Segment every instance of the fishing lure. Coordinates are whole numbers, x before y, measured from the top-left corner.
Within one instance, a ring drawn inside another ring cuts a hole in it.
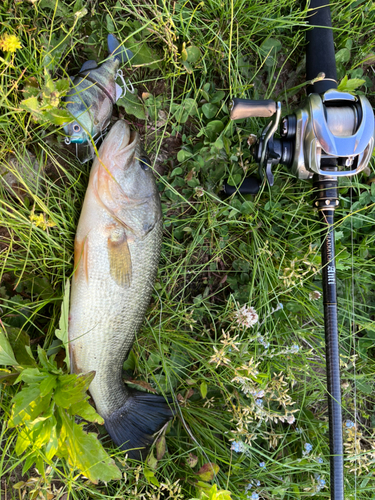
[[[126,83],[119,66],[132,58],[133,54],[129,49],[122,47],[112,33],[107,37],[108,50],[111,56],[99,66],[94,60],[85,61],[78,74],[73,80],[73,85],[65,98],[66,108],[75,119],[63,127],[67,136],[65,140],[66,144],[76,143],[76,153],[82,164],[95,156],[95,150],[94,146],[103,136],[110,122],[115,102],[128,91],[134,93],[134,88],[130,82]],[[119,77],[122,82],[122,87],[115,82]]]

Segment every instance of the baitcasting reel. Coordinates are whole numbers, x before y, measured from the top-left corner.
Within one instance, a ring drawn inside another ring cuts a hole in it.
[[[252,117],[273,117],[272,121],[265,127],[260,137],[252,149],[252,154],[258,164],[261,178],[265,177],[272,187],[274,180],[272,167],[280,163],[290,168],[294,176],[300,179],[310,179],[316,174],[334,177],[355,175],[366,167],[371,157],[374,145],[374,116],[372,108],[366,96],[355,96],[331,88],[321,95],[313,93],[308,96],[304,106],[281,120],[280,138],[273,137],[280,125],[281,111],[281,103],[270,100],[259,101],[235,98],[232,102],[230,118],[234,120]],[[254,178],[247,178],[238,190],[242,194],[255,194],[259,189],[259,182]],[[333,159],[338,168],[327,171],[321,167],[321,160]],[[224,189],[227,194],[235,193],[237,189],[226,184]]]

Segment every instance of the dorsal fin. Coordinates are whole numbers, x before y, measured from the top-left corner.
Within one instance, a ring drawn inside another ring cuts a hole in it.
[[[97,62],[94,60],[89,60],[84,62],[79,72],[80,73],[82,73],[84,71],[92,70],[97,68],[98,66]]]

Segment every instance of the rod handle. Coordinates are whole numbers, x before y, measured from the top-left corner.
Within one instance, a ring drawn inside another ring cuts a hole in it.
[[[306,50],[306,73],[307,80],[315,79],[319,73],[324,73],[326,79],[317,82],[307,88],[307,93],[322,93],[332,88],[337,88],[337,78],[335,56],[334,44],[329,0],[311,0],[309,7],[308,22],[312,29],[308,30],[306,34],[307,47]]]
[[[234,98],[231,103],[230,116],[231,119],[234,120],[252,117],[264,117],[268,118],[276,113],[276,102],[272,100],[252,100],[246,99]]]

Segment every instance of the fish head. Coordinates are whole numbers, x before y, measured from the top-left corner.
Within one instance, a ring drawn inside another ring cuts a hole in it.
[[[133,221],[126,224],[139,234],[147,233],[161,217],[160,199],[153,172],[150,162],[141,151],[139,132],[131,131],[129,126],[124,120],[118,120],[113,126],[105,138],[99,150],[99,155],[93,168],[98,170],[97,191],[102,203],[113,213],[117,214],[120,219],[123,218],[119,214],[124,214],[125,219]]]
[[[150,193],[150,186],[154,185],[155,181],[151,166],[150,161],[142,152],[139,134],[135,131],[131,131],[129,126],[124,120],[118,120],[113,126],[107,135],[100,149],[99,156],[104,164],[115,177],[122,187],[127,192],[137,192],[139,197],[148,196]]]
[[[66,108],[68,112],[72,115],[73,121],[64,124],[64,131],[72,143],[81,144],[87,143],[94,134],[94,130],[95,126],[93,112],[90,107],[86,106],[84,102],[76,102],[68,102]]]

